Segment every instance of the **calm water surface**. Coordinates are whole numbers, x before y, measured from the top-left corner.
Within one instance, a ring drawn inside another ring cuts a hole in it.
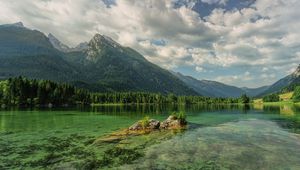
[[[300,170],[300,107],[292,105],[272,106],[251,106],[247,107],[235,106],[198,105],[188,106],[161,106],[149,105],[135,106],[104,106],[92,108],[59,109],[43,110],[0,110],[0,169],[127,169],[261,169],[283,169]],[[184,111],[188,114],[189,129],[181,132],[173,131],[155,132],[147,135],[137,136],[131,136],[127,138],[105,142],[94,142],[114,132],[126,128],[138,120],[146,116],[161,120],[165,119],[174,111]]]

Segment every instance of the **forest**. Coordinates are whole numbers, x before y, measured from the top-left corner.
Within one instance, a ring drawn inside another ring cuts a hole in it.
[[[279,95],[275,93],[276,94],[273,94],[267,95],[263,97],[263,102],[276,102],[280,101],[280,99]]]
[[[47,80],[28,79],[23,77],[17,77],[0,81],[0,102],[2,106],[50,106],[64,106],[80,104],[84,105],[99,104],[162,104],[166,103],[183,104],[205,104],[222,103],[226,104],[235,103],[248,103],[249,99],[245,94],[240,98],[215,98],[199,96],[177,96],[173,94],[164,95],[159,93],[141,92],[124,92],[102,93],[94,93],[87,90],[75,87],[65,83],[58,83]]]

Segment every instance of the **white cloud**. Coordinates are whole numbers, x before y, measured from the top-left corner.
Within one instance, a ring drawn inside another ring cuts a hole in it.
[[[206,71],[203,67],[197,66],[196,65],[195,70],[198,72],[206,72]]]
[[[276,76],[274,73],[270,74],[265,74],[265,73],[261,75],[261,78],[266,79],[271,78],[275,78]]]
[[[215,9],[209,16],[202,18],[195,12],[188,7],[173,8],[173,0],[116,0],[116,4],[109,7],[100,0],[74,0],[70,1],[52,0],[16,0],[12,1],[0,0],[0,24],[11,23],[19,21],[23,21],[28,27],[40,30],[46,33],[52,33],[64,42],[73,46],[83,41],[87,41],[96,33],[106,34],[122,44],[134,48],[143,54],[149,60],[163,67],[170,69],[185,66],[192,67],[196,74],[208,65],[210,69],[222,67],[234,70],[239,70],[239,74],[230,75],[228,82],[237,82],[249,67],[255,70],[259,70],[269,75],[270,70],[264,68],[276,68],[277,74],[273,81],[298,65],[300,58],[300,46],[299,42],[300,34],[298,18],[300,18],[300,13],[298,9],[300,1],[294,0],[258,0],[250,7],[239,10],[227,11],[223,9]],[[210,4],[224,4],[228,1],[220,0],[201,0]],[[251,73],[252,79],[247,81],[261,82],[259,75],[255,76]],[[152,40],[163,40],[167,43],[163,45],[153,43]],[[226,77],[229,73],[220,73],[222,77]],[[216,79],[212,76],[208,79]]]
[[[251,82],[254,78],[249,71],[244,72],[246,73],[234,75],[219,76],[215,79],[218,81],[223,82],[227,84],[234,85],[238,85],[236,84],[240,85],[240,82],[244,82],[247,83]]]

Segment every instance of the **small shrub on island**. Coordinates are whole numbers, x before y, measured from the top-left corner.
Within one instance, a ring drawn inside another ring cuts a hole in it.
[[[177,117],[180,121],[185,122],[186,122],[186,113],[181,111],[181,112],[178,113]]]
[[[144,117],[142,120],[139,121],[139,122],[141,125],[143,129],[145,129],[149,126],[150,120],[149,116]]]

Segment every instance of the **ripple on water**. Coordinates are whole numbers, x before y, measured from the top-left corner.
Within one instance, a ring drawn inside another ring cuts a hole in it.
[[[186,132],[184,135],[178,136],[156,145],[151,146],[146,149],[144,157],[135,162],[134,164],[121,167],[121,169],[137,169],[144,168],[149,169],[153,168],[158,169],[264,169],[268,169],[272,170],[277,169],[300,169],[300,139],[299,135],[286,131],[279,127],[276,123],[270,121],[253,119],[251,120],[227,123],[214,127],[199,128],[195,130]]]

